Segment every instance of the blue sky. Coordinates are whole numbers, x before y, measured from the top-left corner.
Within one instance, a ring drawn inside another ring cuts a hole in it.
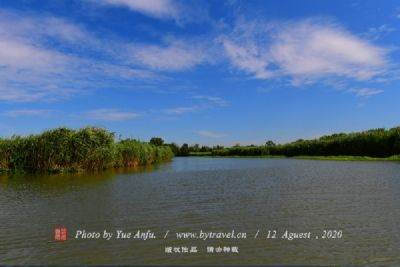
[[[399,66],[400,22],[400,3],[396,1],[199,1],[140,0],[1,0],[0,5],[0,131],[2,136],[36,133],[57,126],[79,127],[90,125],[105,127],[123,136],[147,140],[153,136],[162,136],[167,142],[211,144],[261,144],[270,139],[280,143],[300,138],[312,138],[335,132],[347,132],[382,127],[400,126],[400,70]]]

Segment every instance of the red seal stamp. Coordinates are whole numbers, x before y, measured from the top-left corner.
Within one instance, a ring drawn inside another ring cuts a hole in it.
[[[67,228],[63,227],[57,227],[56,229],[55,227],[54,234],[54,240],[57,241],[66,241],[67,239]]]

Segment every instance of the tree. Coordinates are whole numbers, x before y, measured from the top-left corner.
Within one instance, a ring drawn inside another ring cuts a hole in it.
[[[200,152],[208,152],[212,151],[212,148],[211,148],[207,146],[203,146],[200,148]]]
[[[265,144],[265,146],[275,146],[276,145],[272,140],[268,140]]]
[[[220,145],[215,145],[217,146],[213,146],[212,150],[220,150],[224,149],[224,146]]]
[[[171,149],[174,155],[179,155],[180,150],[179,146],[175,143],[170,143],[172,144],[167,144]]]
[[[158,137],[154,137],[150,139],[150,144],[157,146],[162,146],[164,144],[164,140],[162,138]]]
[[[199,152],[200,148],[199,144],[196,144],[190,147],[189,148],[190,152]]]
[[[185,143],[181,146],[179,154],[181,156],[188,156],[190,151],[189,152],[189,148],[188,144]]]

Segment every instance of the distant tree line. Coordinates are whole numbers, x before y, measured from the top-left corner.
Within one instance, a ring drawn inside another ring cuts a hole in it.
[[[380,128],[361,132],[347,133],[342,133],[323,136],[317,139],[307,140],[300,139],[291,143],[283,144],[276,144],[271,141],[267,141],[265,145],[261,146],[237,146],[220,149],[212,149],[211,154],[217,156],[261,156],[266,155],[299,156],[357,156],[380,157],[389,157],[395,155],[400,155],[400,127],[388,129]]]
[[[206,153],[206,152],[210,153],[214,150],[212,149],[216,149],[217,147],[200,146],[199,144],[191,145],[187,145],[189,144],[185,143],[180,146],[175,143],[170,143],[172,144],[167,144],[171,149],[175,156],[189,156],[190,154],[199,153]],[[218,145],[218,149],[222,149],[224,147],[219,146]]]
[[[150,144],[157,146],[165,145],[169,147],[175,156],[205,155],[222,156],[285,156],[289,157],[296,156],[351,156],[388,157],[396,155],[400,155],[400,127],[388,129],[380,128],[360,132],[348,133],[339,133],[320,137],[320,138],[308,140],[299,139],[293,142],[282,144],[277,144],[270,140],[266,141],[264,145],[249,145],[245,146],[238,144],[231,147],[225,147],[221,145],[211,146],[202,146],[198,144],[190,145],[186,143],[179,145],[175,143],[164,144],[164,140],[158,137],[154,137],[150,140]]]

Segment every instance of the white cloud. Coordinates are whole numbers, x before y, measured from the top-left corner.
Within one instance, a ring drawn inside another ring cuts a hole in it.
[[[71,73],[68,69],[68,65],[72,64],[69,58],[59,53],[39,48],[26,44],[4,40],[0,40],[0,100],[16,102],[24,102],[46,100],[63,97],[70,94],[73,90],[62,85]]]
[[[240,45],[228,39],[223,39],[222,43],[226,53],[234,66],[248,73],[253,74],[256,78],[265,79],[270,78],[273,74],[267,68],[269,64],[268,57],[267,53],[263,54],[255,44],[248,44]]]
[[[70,59],[66,56],[62,54],[57,52],[36,47],[30,44],[21,42],[14,40],[8,39],[4,39],[0,37],[0,63],[3,67],[10,68],[16,70],[33,70],[51,72],[60,71],[60,69],[68,63]]]
[[[190,69],[204,62],[210,62],[210,57],[204,48],[205,46],[202,40],[182,40],[172,39],[166,40],[165,45],[148,45],[127,43],[119,40],[100,37],[80,26],[59,18],[0,10],[0,101],[24,102],[31,101],[51,101],[99,88],[110,87],[117,84],[131,88],[141,86],[157,83],[161,80],[165,80],[164,76],[153,71],[178,71]],[[91,58],[92,53],[98,55],[96,58]]]
[[[15,12],[0,10],[0,35],[2,38],[11,39],[15,41],[27,43],[34,45],[41,44],[46,47],[50,43],[55,46],[64,47],[68,45],[75,45],[74,49],[78,49],[84,46],[89,46],[93,48],[103,46],[99,40],[91,33],[81,26],[70,22],[62,18],[51,16],[42,16],[24,13],[22,12]]]
[[[97,88],[134,87],[152,85],[162,78],[159,73],[163,71],[182,71],[192,69],[201,64],[212,64],[223,53],[216,53],[215,43],[211,41],[213,33],[207,39],[203,36],[196,39],[183,39],[165,38],[163,44],[134,44],[98,36],[81,26],[59,18],[0,10],[0,101],[22,102],[27,101],[47,101],[66,98],[74,94],[82,94]],[[302,84],[309,81],[333,76],[362,80],[375,78],[385,71],[388,64],[386,57],[387,51],[355,36],[339,27],[330,23],[317,23],[311,19],[296,23],[255,24],[243,23],[231,34],[225,35],[218,39],[222,47],[233,66],[260,79],[287,77]],[[177,115],[214,107],[222,107],[228,105],[227,101],[219,97],[198,95],[191,98],[197,101],[190,107],[180,107],[161,111],[164,113]],[[96,59],[90,56],[96,53]],[[144,2],[139,5],[148,5]]]
[[[220,138],[225,137],[228,135],[224,133],[219,133],[211,131],[203,130],[200,131],[197,131],[196,133],[201,136],[209,138]]]
[[[369,31],[362,35],[366,38],[373,40],[376,40],[385,36],[395,31],[396,31],[396,29],[386,24],[384,24],[377,27],[372,27],[367,30]]]
[[[199,107],[197,106],[193,106],[191,107],[178,107],[174,108],[166,109],[163,111],[167,114],[174,115],[181,115],[187,113],[191,113],[199,110]]]
[[[257,78],[264,79],[275,77],[289,77],[294,81],[301,82],[333,76],[362,80],[368,80],[382,73],[388,63],[386,59],[387,50],[361,39],[340,27],[332,23],[320,20],[313,20],[309,19],[293,23],[258,24],[259,28],[255,30],[251,22],[246,29],[246,23],[241,22],[238,30],[234,30],[232,34],[225,36],[221,38],[225,51],[233,66],[250,74]]]
[[[125,44],[97,38],[92,34],[79,26],[59,18],[42,16],[35,16],[31,14],[13,12],[0,10],[0,100],[16,102],[41,101],[51,101],[103,87],[108,86],[107,81],[122,81],[130,83],[138,80],[145,81],[155,80],[157,75],[147,70],[132,67],[119,55],[112,51],[118,51],[122,54],[126,54]],[[104,55],[113,60],[107,62],[92,58],[83,56],[82,50],[94,52]]]
[[[193,99],[199,100],[203,100],[208,102],[216,106],[223,107],[225,107],[229,105],[228,101],[220,97],[214,96],[197,95],[190,97]]]
[[[16,117],[35,116],[47,116],[51,114],[52,110],[44,109],[19,109],[17,110],[10,110],[3,113],[3,115],[10,117]]]
[[[57,95],[64,96],[71,92],[71,88],[67,88],[64,83],[67,83],[70,79],[78,82],[77,76],[80,76],[80,71],[83,66],[82,60],[54,49],[50,49],[46,45],[50,38],[61,43],[67,40],[78,38],[78,28],[61,20],[54,18],[25,16],[27,15],[0,11],[0,100],[17,102],[34,101],[52,98]]]
[[[91,110],[85,113],[84,116],[88,118],[93,120],[106,121],[123,121],[132,120],[138,118],[140,115],[138,113],[123,111],[121,111],[117,109],[94,109],[96,110]]]
[[[358,97],[365,98],[380,94],[384,92],[384,90],[371,88],[360,88],[358,89],[353,89],[347,90],[352,93],[353,93]]]
[[[286,74],[296,76],[314,76],[335,75],[355,78],[361,80],[368,79],[379,73],[386,63],[384,56],[386,51],[358,38],[351,34],[333,26],[317,26],[309,22],[306,22],[294,28],[289,28],[279,34],[277,42],[272,45],[271,50],[271,55],[274,60],[282,69]]]
[[[179,8],[174,1],[168,0],[95,0],[107,4],[119,6],[124,6],[134,11],[139,12],[152,17],[159,18],[178,18],[180,14]]]
[[[203,48],[196,44],[186,41],[173,41],[164,46],[154,45],[134,45],[130,46],[129,51],[132,57],[131,62],[146,66],[152,69],[172,71],[178,71],[190,69],[206,61],[207,59],[207,54]]]
[[[182,115],[184,114],[197,112],[207,110],[217,107],[224,107],[228,106],[228,102],[222,98],[214,96],[195,95],[190,97],[192,99],[197,100],[195,105],[171,108],[162,110],[162,112],[168,115]]]
[[[20,71],[34,71],[35,73],[44,72],[61,72],[71,61],[71,57],[63,53],[47,48],[46,45],[48,38],[55,38],[52,40],[59,40],[59,42],[85,40],[87,41],[89,34],[80,29],[76,26],[58,18],[50,17],[37,17],[27,16],[23,14],[7,12],[0,10],[0,65],[4,68]]]

